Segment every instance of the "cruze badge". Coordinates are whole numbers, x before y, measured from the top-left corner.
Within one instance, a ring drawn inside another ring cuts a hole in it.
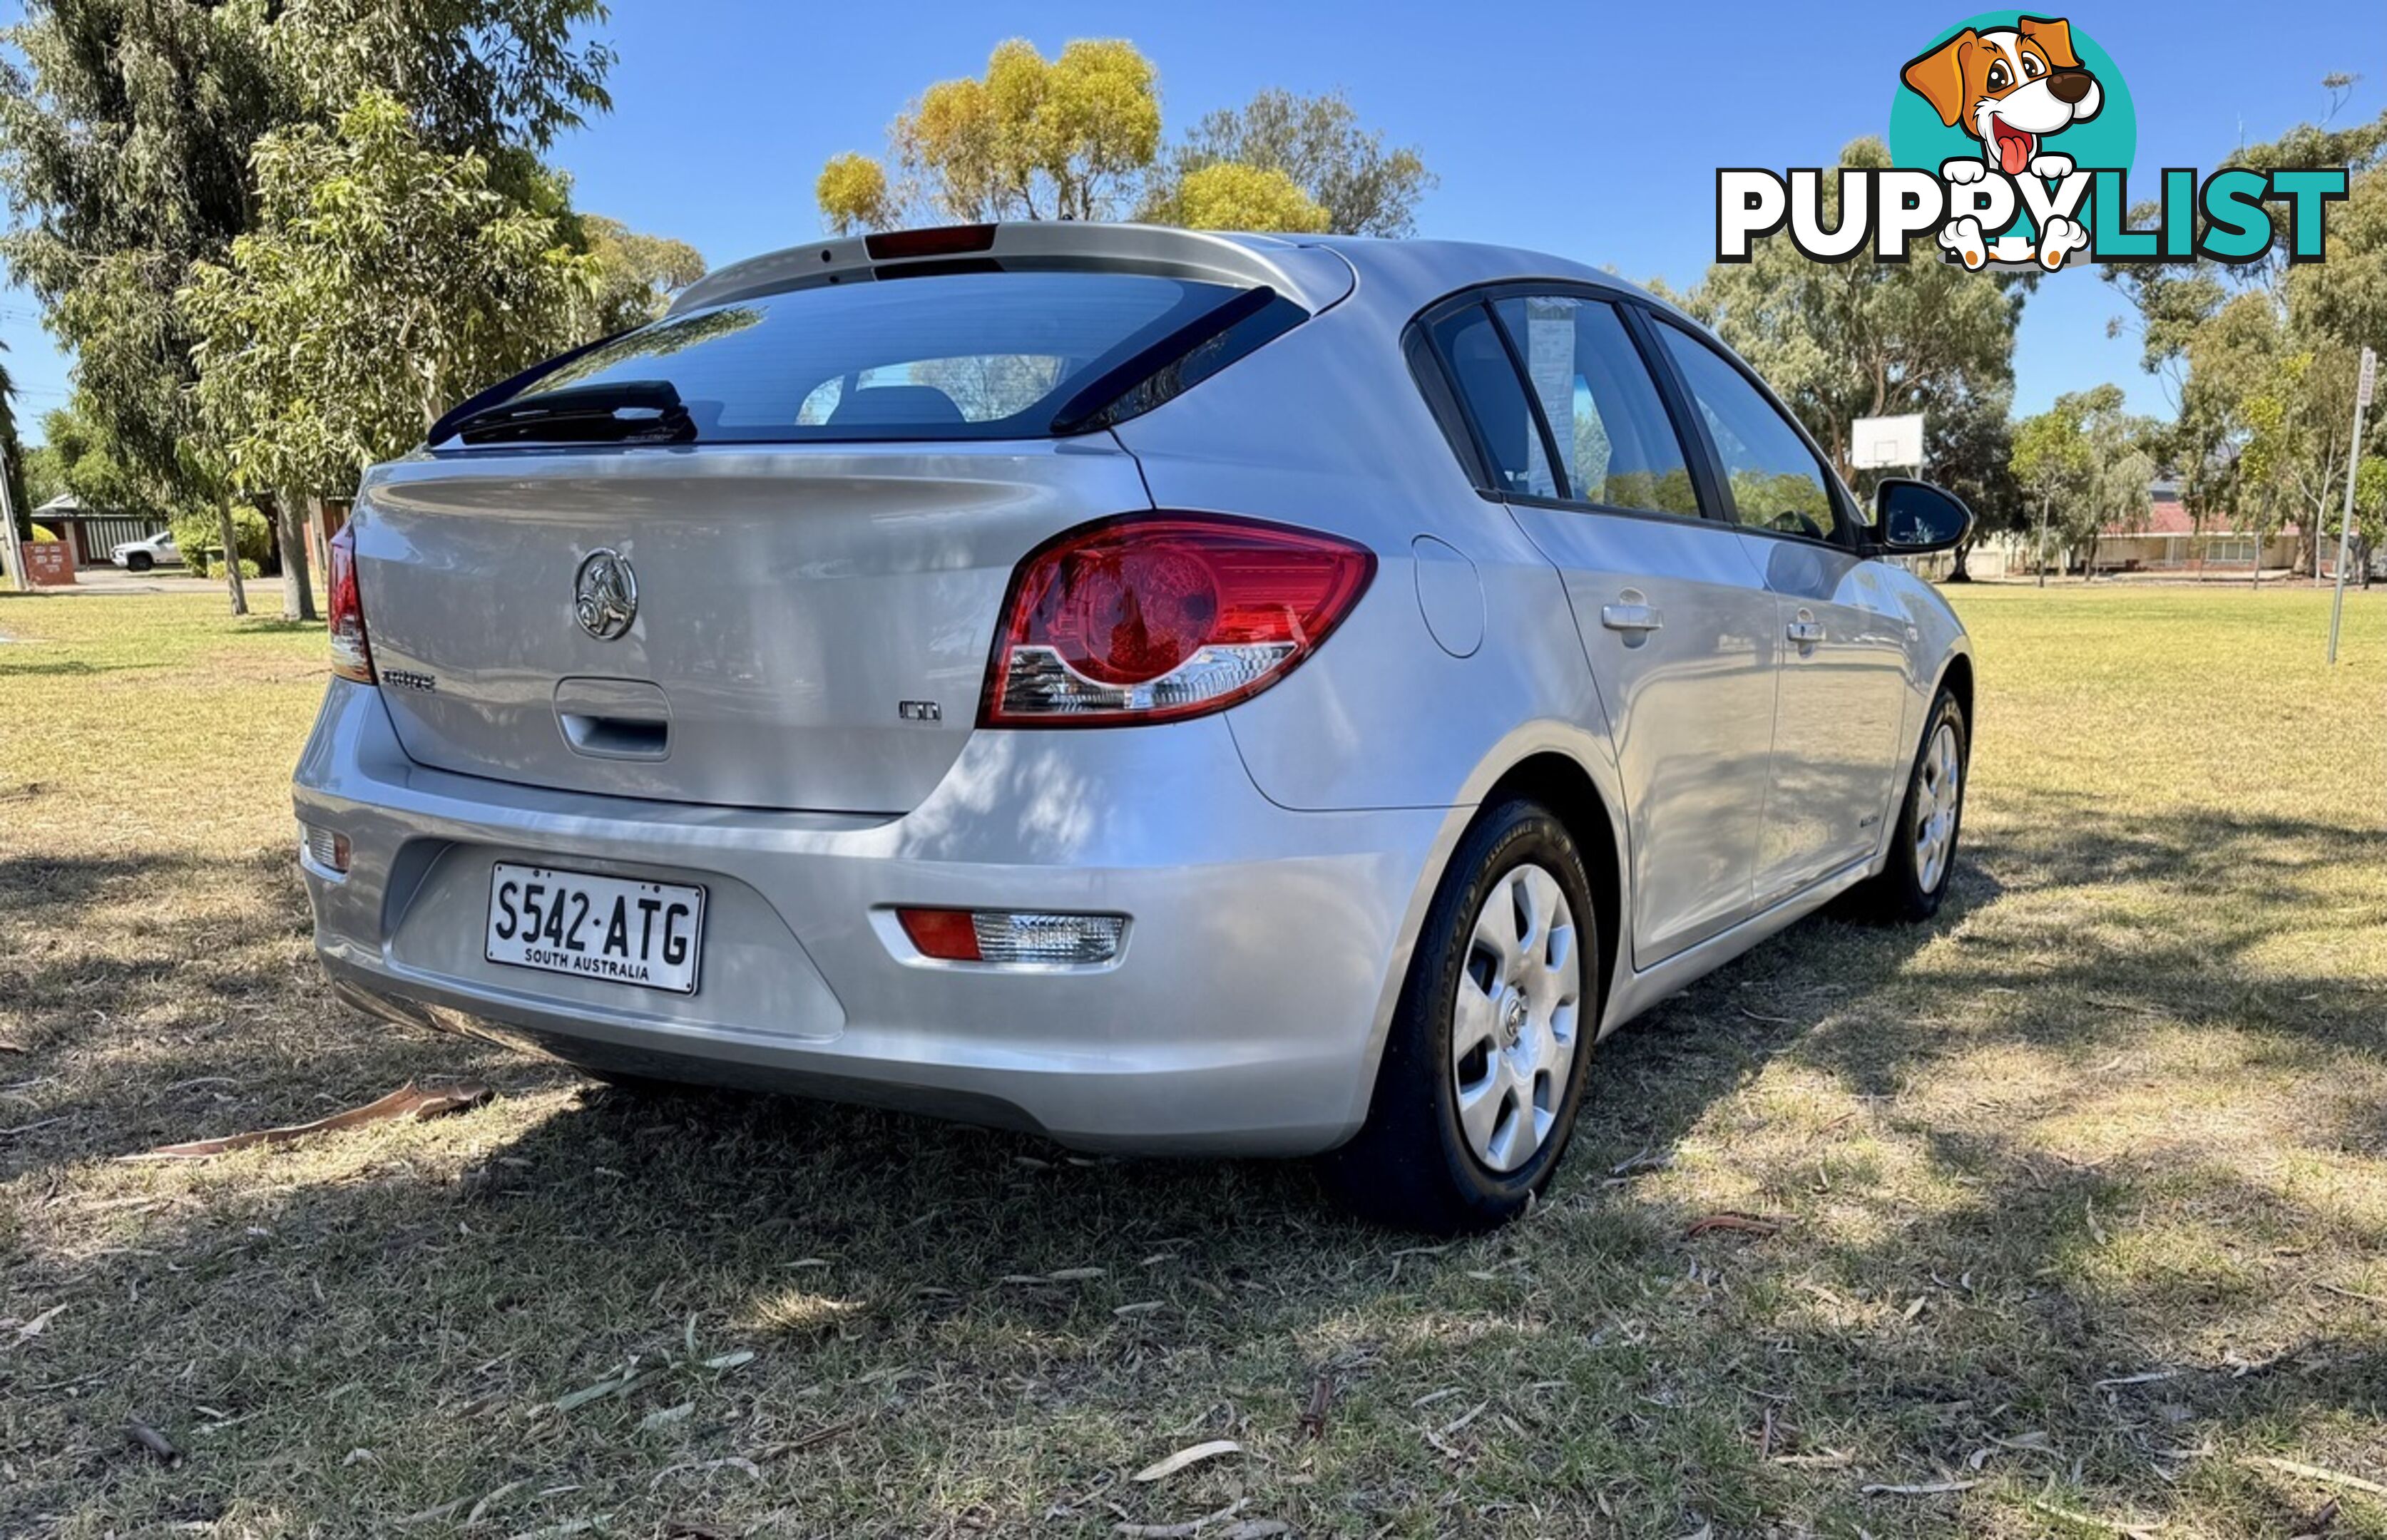
[[[612,549],[591,550],[579,566],[575,582],[575,613],[579,625],[596,640],[616,639],[629,630],[637,615],[638,596],[635,574],[628,561]]]

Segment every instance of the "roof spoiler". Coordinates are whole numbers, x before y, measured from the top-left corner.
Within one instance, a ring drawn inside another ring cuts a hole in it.
[[[834,239],[785,249],[736,263],[709,274],[676,297],[670,314],[801,288],[953,270],[957,259],[1001,268],[1139,271],[1249,288],[1268,286],[1315,314],[1347,296],[1354,284],[1353,269],[1329,247],[1266,235],[1233,235],[1159,226],[1069,221],[1031,221],[988,225],[954,226]]]

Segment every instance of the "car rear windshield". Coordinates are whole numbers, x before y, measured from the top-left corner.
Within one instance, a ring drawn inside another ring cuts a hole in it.
[[[679,441],[913,440],[1033,436],[1090,427],[1150,407],[1155,375],[1168,379],[1170,394],[1304,316],[1298,307],[1268,293],[1144,272],[970,271],[831,284],[739,300],[676,315],[604,343],[502,396],[502,409],[522,417],[549,397],[562,403],[669,402]],[[528,427],[482,436],[473,425],[486,411],[451,418],[465,443],[551,441],[562,434]],[[1245,331],[1257,311],[1269,311],[1264,335],[1224,349],[1222,333]]]

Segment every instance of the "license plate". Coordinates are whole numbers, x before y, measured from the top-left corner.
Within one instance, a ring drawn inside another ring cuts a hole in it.
[[[590,874],[497,862],[493,868],[484,954],[490,962],[688,994],[697,988],[705,892],[702,888],[624,879]]]

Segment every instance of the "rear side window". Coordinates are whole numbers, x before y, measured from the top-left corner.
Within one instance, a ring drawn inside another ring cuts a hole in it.
[[[1527,296],[1500,299],[1496,307],[1525,366],[1532,392],[1552,431],[1567,496],[1576,500],[1620,509],[1699,517],[1698,497],[1681,444],[1650,376],[1613,305],[1568,296]],[[1538,461],[1543,448],[1537,441],[1530,448]]]
[[[1471,305],[1433,322],[1429,328],[1432,342],[1449,371],[1453,388],[1489,464],[1485,467],[1494,489],[1530,496],[1556,497],[1557,491],[1532,409],[1490,311],[1480,305]]]
[[[1155,347],[1186,333],[1194,350],[1219,354],[1217,332],[1202,330],[1203,318],[1253,309],[1238,303],[1256,291],[1139,272],[983,271],[826,285],[733,302],[673,317],[609,341],[539,377],[503,404],[519,409],[567,391],[603,403],[612,386],[646,399],[677,400],[695,441],[901,440],[1034,436],[1055,431],[1055,418],[1089,389],[1128,391],[1143,377],[1120,379]],[[1269,308],[1269,337],[1304,315],[1291,301],[1275,298]],[[1074,409],[1063,430],[1102,424]]]
[[[1721,459],[1736,516],[1739,524],[1820,539],[1833,539],[1838,523],[1823,466],[1789,421],[1737,369],[1711,347],[1671,324],[1661,323],[1655,328],[1680,371]]]

